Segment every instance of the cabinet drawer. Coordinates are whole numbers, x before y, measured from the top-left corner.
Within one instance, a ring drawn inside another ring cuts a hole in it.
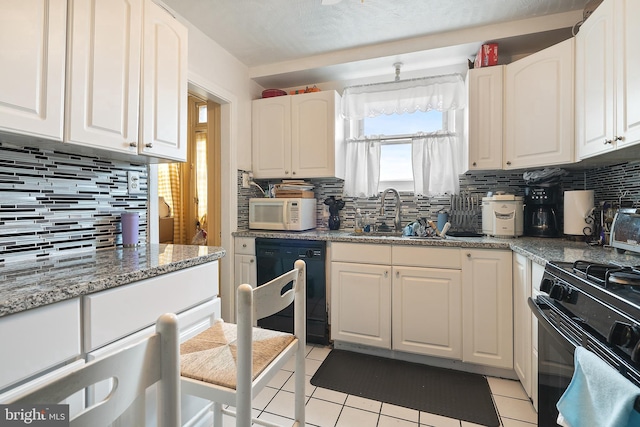
[[[218,262],[215,261],[120,287],[90,295],[84,297],[84,320],[85,324],[84,335],[84,343],[85,351],[90,351],[155,323],[158,317],[165,312],[178,313],[201,302],[211,299],[218,294]]]
[[[461,269],[460,250],[457,248],[448,248],[421,246],[422,247],[412,246],[394,246],[392,248],[392,257],[394,266],[405,266],[428,267],[432,267],[450,269]]]
[[[0,352],[0,388],[28,377],[34,374],[76,357],[80,355],[80,298],[64,301],[10,315],[0,318],[0,335],[3,343],[4,351]]]
[[[235,250],[234,248],[236,254],[249,255],[255,255],[255,238],[240,237],[235,239]]]
[[[373,244],[345,243],[332,243],[331,248],[331,261],[353,262],[369,264],[385,264],[389,265],[391,262],[391,245],[382,244],[380,245]]]

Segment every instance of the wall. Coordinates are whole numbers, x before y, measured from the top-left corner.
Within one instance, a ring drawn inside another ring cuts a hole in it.
[[[81,250],[98,249],[117,246],[122,243],[119,216],[123,211],[138,212],[140,216],[139,238],[142,243],[146,240],[147,208],[147,166],[110,160],[105,158],[72,154],[35,147],[17,147],[3,142],[0,136],[0,262],[29,259]],[[139,171],[141,180],[141,194],[127,194],[127,171]]]
[[[640,162],[630,162],[615,165],[583,170],[567,170],[567,175],[561,180],[561,191],[590,189],[594,190],[596,205],[603,201],[625,202],[640,206]],[[503,190],[520,196],[524,195],[525,182],[522,176],[522,172],[496,171],[468,172],[460,176],[461,193],[483,197],[488,191]],[[415,197],[413,193],[401,192],[402,218],[403,226],[421,216],[436,221],[438,211],[444,210],[449,211],[451,205],[449,196],[439,197]],[[355,209],[360,208],[363,213],[378,218],[378,223],[384,221],[389,225],[393,225],[393,211],[395,204],[389,195],[385,204],[389,206],[385,211],[384,217],[380,217],[380,198],[361,199],[345,198],[345,208],[340,212],[341,222],[341,229],[351,230],[354,226]],[[322,227],[323,201],[330,196],[342,198],[343,181],[338,179],[313,179],[315,197],[317,201],[318,227]],[[238,229],[248,229],[248,197],[262,197],[261,192],[254,187],[247,189],[241,189],[241,170],[238,174]],[[268,188],[269,183],[276,183],[280,180],[257,182],[264,188]],[[481,229],[481,216],[478,212],[477,229]],[[559,208],[559,216],[562,221],[562,204]]]

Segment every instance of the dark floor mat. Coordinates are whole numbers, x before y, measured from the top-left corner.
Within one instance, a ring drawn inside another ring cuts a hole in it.
[[[311,379],[312,385],[409,408],[492,427],[498,427],[500,423],[496,413],[487,379],[480,375],[357,353],[341,350],[332,350]]]

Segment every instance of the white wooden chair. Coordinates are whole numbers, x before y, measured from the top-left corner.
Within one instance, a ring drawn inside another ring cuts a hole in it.
[[[168,313],[160,316],[156,324],[156,333],[134,345],[88,363],[62,377],[53,380],[6,403],[33,404],[56,404],[79,391],[107,379],[113,379],[113,388],[106,398],[83,410],[70,421],[70,427],[90,427],[107,426],[111,424],[126,411],[137,398],[145,395],[146,388],[157,383],[157,414],[159,427],[175,427],[180,425],[179,339],[176,315]]]
[[[252,400],[291,357],[295,355],[295,420],[291,425],[301,427],[305,425],[305,393],[306,299],[306,267],[304,261],[297,260],[292,270],[265,284],[252,289],[250,285],[244,284],[239,286],[237,292],[237,325],[219,321],[205,331],[182,344],[180,348],[181,358],[182,392],[213,401],[214,427],[222,427],[222,413],[236,416],[236,427],[250,427],[252,423],[270,426],[275,425],[256,419],[252,419],[251,408]],[[278,312],[292,303],[294,304],[294,335],[286,333],[253,327],[255,321]],[[294,286],[284,293],[283,289],[292,281]],[[221,405],[235,406],[235,411]]]

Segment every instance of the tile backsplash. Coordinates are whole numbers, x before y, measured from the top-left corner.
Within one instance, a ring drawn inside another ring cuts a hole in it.
[[[120,214],[125,211],[140,213],[139,239],[143,243],[146,239],[147,215],[147,167],[143,164],[135,164],[96,157],[67,153],[35,147],[18,147],[0,141],[0,262],[35,258],[81,250],[114,247],[122,243],[120,221]],[[127,171],[136,171],[140,173],[141,193],[127,194]]]
[[[601,201],[621,201],[640,206],[640,162],[628,162],[620,164],[584,170],[574,170],[568,169],[560,184],[561,191],[590,189],[594,189],[596,206]],[[484,197],[488,191],[503,190],[523,197],[525,185],[522,172],[496,171],[487,171],[483,172],[468,172],[460,176],[461,193]],[[402,218],[403,226],[421,216],[436,220],[438,211],[450,209],[450,197],[416,197],[412,192],[400,192],[402,208]],[[341,229],[354,229],[355,208],[360,208],[362,212],[378,218],[378,223],[383,221],[390,225],[393,221],[394,202],[389,195],[387,201],[389,208],[385,210],[385,215],[381,218],[380,211],[381,204],[379,198],[357,199],[345,197],[345,208],[340,211]],[[308,180],[315,185],[314,192],[318,203],[317,207],[318,227],[322,227],[323,201],[330,196],[342,199],[343,181],[338,179],[313,179]],[[247,189],[241,188],[241,171],[238,171],[238,229],[248,229],[248,198],[253,197],[262,197],[261,191],[254,187]],[[276,183],[280,180],[264,181],[256,182],[265,189],[269,183]],[[478,215],[478,229],[481,229],[481,215]],[[563,206],[558,206],[561,220]]]

